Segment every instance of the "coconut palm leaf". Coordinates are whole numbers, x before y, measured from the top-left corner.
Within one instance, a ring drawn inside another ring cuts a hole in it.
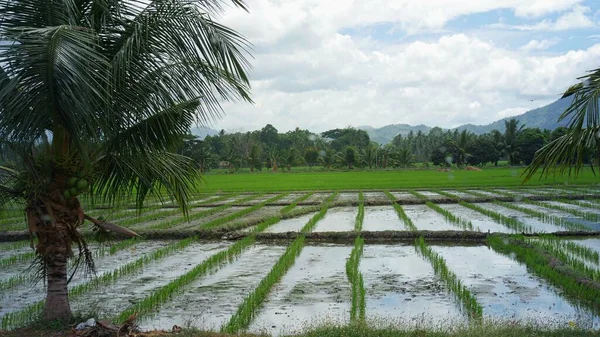
[[[563,173],[567,171],[571,174],[577,175],[584,166],[586,162],[590,162],[590,166],[594,169],[594,164],[589,160],[594,157],[596,166],[600,166],[600,111],[599,107],[600,93],[600,68],[592,71],[587,75],[579,78],[580,82],[567,89],[562,98],[573,96],[572,103],[559,118],[559,121],[568,120],[568,130],[566,134],[549,143],[537,152],[532,162],[523,173],[525,181],[529,180],[541,168],[542,177],[555,172]]]

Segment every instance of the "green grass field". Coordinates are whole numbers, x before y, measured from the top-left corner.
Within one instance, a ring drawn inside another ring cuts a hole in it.
[[[271,172],[222,174],[210,173],[204,176],[200,191],[207,192],[225,191],[252,192],[315,190],[369,190],[417,188],[510,187],[543,185],[592,184],[600,183],[600,177],[595,176],[590,169],[585,169],[577,177],[565,175],[558,175],[540,179],[535,177],[524,185],[521,175],[525,168],[506,168],[491,168],[477,171],[454,170],[450,172],[442,172],[435,170],[360,171],[346,171],[285,172]]]

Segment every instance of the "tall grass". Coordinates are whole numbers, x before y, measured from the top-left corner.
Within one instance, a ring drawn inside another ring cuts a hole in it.
[[[448,268],[444,259],[442,256],[432,250],[425,242],[424,238],[422,237],[415,240],[415,248],[418,253],[430,262],[436,275],[438,275],[448,288],[455,296],[459,302],[462,309],[464,309],[470,318],[478,320],[482,319],[483,310],[476,298],[452,271]]]
[[[354,230],[358,232],[362,231],[364,219],[364,196],[362,191],[360,191],[358,195],[359,199],[358,212],[356,216]]]
[[[532,209],[519,206],[513,203],[507,202],[495,201],[494,203],[501,206],[524,213],[540,220],[547,223],[566,228],[570,230],[576,230],[589,231],[590,228],[581,224],[570,221],[562,218],[538,211]]]
[[[489,209],[487,209],[475,204],[463,201],[460,201],[459,204],[465,207],[469,208],[489,217],[501,224],[517,232],[528,233],[534,232],[533,228],[514,218],[505,216],[494,211]]]
[[[256,315],[256,314],[272,288],[294,264],[297,257],[301,252],[304,246],[305,240],[305,236],[301,235],[293,241],[272,268],[268,275],[264,277],[254,290],[247,296],[239,307],[235,314],[233,314],[229,321],[221,327],[221,332],[231,333],[235,333],[248,327]]]
[[[355,244],[350,256],[346,263],[346,274],[351,286],[351,293],[352,291],[350,316],[351,322],[358,322],[356,321],[364,322],[366,309],[365,295],[365,291],[363,277],[359,269],[360,261],[363,251],[364,243],[364,239],[358,236],[355,240]]]
[[[401,205],[395,202],[396,198],[388,191],[384,191],[384,192],[390,201],[392,201],[393,206],[400,219],[402,220],[404,224],[409,230],[414,231],[418,230],[417,228],[412,221],[406,214],[403,209]]]

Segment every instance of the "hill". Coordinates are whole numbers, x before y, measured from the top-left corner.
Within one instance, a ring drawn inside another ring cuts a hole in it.
[[[571,104],[572,98],[564,98],[556,101],[548,105],[528,111],[521,115],[505,118],[486,125],[479,125],[467,124],[454,128],[461,131],[465,129],[476,134],[481,134],[490,132],[495,129],[504,132],[504,121],[514,118],[518,120],[520,124],[530,128],[548,129],[553,130],[560,126],[565,126],[567,121],[558,122],[558,118],[566,109]],[[367,131],[372,141],[382,144],[386,144],[392,141],[395,136],[399,134],[406,136],[412,130],[415,134],[419,131],[426,133],[432,128],[424,125],[411,126],[407,124],[392,124],[379,128],[375,128],[368,126],[361,126],[357,128]]]
[[[200,126],[198,127],[194,127],[190,130],[193,135],[197,136],[201,139],[203,139],[207,136],[212,136],[216,135],[220,132],[218,131],[204,126]]]

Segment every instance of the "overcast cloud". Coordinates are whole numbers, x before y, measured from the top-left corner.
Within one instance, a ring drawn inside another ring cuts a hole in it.
[[[244,34],[254,45],[251,76],[253,104],[235,103],[224,105],[226,116],[210,127],[229,131],[254,130],[270,123],[283,132],[297,127],[320,131],[337,127],[369,125],[376,127],[400,123],[452,127],[467,123],[484,124],[552,102],[585,71],[600,67],[600,40],[596,37],[600,31],[600,5],[594,0],[368,0],[247,0],[250,14],[235,8],[227,9],[220,21]]]

